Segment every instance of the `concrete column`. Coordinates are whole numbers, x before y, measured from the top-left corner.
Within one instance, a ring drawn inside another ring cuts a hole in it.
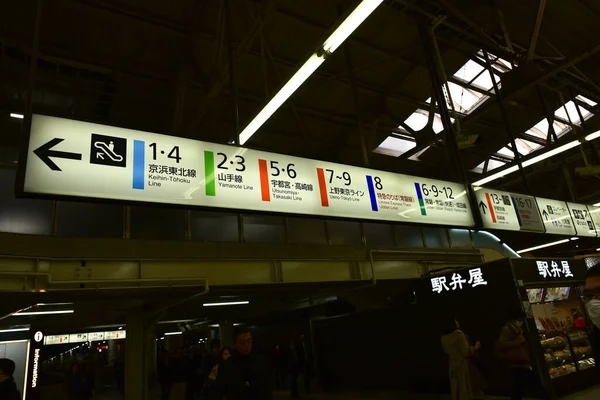
[[[233,337],[234,327],[232,321],[224,320],[225,321],[220,321],[219,326],[219,333],[222,347],[229,347],[233,348]]]
[[[127,316],[127,330],[125,354],[125,400],[143,400],[147,399],[147,366],[145,360],[145,335],[144,318],[142,313],[133,313]]]

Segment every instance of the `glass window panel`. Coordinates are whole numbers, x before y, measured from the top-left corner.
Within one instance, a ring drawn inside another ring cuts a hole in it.
[[[190,216],[191,236],[192,240],[199,241],[234,242],[239,242],[238,221],[237,214],[221,212],[197,211],[192,211]]]
[[[243,219],[244,227],[244,237],[246,242],[260,242],[285,243],[285,221],[284,217],[278,216],[248,215],[244,215]]]
[[[518,150],[520,154],[525,155],[529,154],[541,148],[543,146],[539,144],[522,139],[518,138],[515,141]]]
[[[422,109],[418,109],[414,112],[403,122],[408,126],[415,131],[419,131],[427,126],[428,120],[428,112]]]
[[[448,82],[449,87],[451,96],[453,101],[455,110],[463,113],[467,113],[473,109],[480,104],[480,100],[484,97],[488,97],[480,93],[473,90],[468,89],[461,86],[452,82]]]
[[[490,159],[488,163],[488,171],[490,171],[505,165],[507,163],[498,160],[492,159]]]
[[[471,238],[469,230],[461,229],[449,229],[450,239],[452,248],[472,248]]]
[[[447,248],[449,247],[447,235],[445,228],[429,227],[422,227],[423,232],[425,239],[426,247],[431,248]]]
[[[394,225],[394,229],[396,241],[396,246],[400,247],[413,248],[419,248],[424,247],[424,245],[420,227],[419,226],[403,225]]]
[[[370,246],[394,246],[394,233],[392,227],[392,225],[383,223],[376,223],[364,222],[363,225],[363,229],[366,240],[366,244]]]
[[[130,217],[130,233],[132,239],[169,240],[185,240],[185,211],[180,209],[172,209],[144,206],[132,206]]]
[[[15,185],[16,170],[0,168],[0,231],[5,232],[14,233],[44,235],[52,235],[53,211],[53,202],[45,200],[21,199],[16,199],[14,195]]]
[[[487,71],[483,73],[472,82],[472,85],[488,91],[492,89],[493,87],[493,83],[489,73]],[[494,73],[493,75],[496,82],[500,87],[500,77],[496,74]]]
[[[325,232],[325,221],[318,219],[298,218],[288,217],[287,224],[288,241],[291,243],[327,244]]]
[[[123,217],[124,211],[123,206],[110,204],[100,204],[69,202],[61,202],[59,204],[57,228],[57,234],[63,236],[117,238],[123,238]]]
[[[417,146],[414,141],[407,140],[400,138],[389,136],[373,151],[377,153],[394,157],[397,157],[410,150]]]
[[[360,227],[360,223],[351,221],[329,220],[331,221],[327,221],[327,228],[330,244],[335,245],[345,245],[358,246],[362,245],[362,240]]]
[[[514,154],[512,150],[511,151],[508,147],[504,147],[497,151],[497,153],[511,158],[514,157]]]
[[[577,108],[573,101],[569,101],[562,107],[558,108],[555,112],[555,116],[562,118],[563,120],[572,122],[574,124],[579,125],[581,124],[581,120],[577,111]],[[583,108],[579,108],[585,120],[586,119],[593,114]]]
[[[460,79],[466,82],[470,82],[478,76],[485,68],[473,60],[468,60],[454,75],[455,77]]]

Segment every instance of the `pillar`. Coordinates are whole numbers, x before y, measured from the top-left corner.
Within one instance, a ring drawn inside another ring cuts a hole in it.
[[[225,321],[220,321],[219,326],[219,334],[221,342],[222,347],[229,347],[233,348],[233,338],[234,326],[232,321],[224,320]]]
[[[125,400],[145,400],[147,397],[147,371],[145,359],[145,336],[144,317],[142,313],[133,313],[127,316],[127,330],[125,354]]]

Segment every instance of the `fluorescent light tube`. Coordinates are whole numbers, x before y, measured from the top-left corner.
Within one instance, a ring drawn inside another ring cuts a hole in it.
[[[36,306],[57,306],[72,305],[75,303],[71,302],[64,302],[62,303],[37,303]]]
[[[316,54],[313,54],[285,85],[279,91],[239,135],[239,142],[243,146],[256,132],[281,106],[312,74],[326,59],[320,57]]]
[[[163,334],[166,336],[176,335],[180,335],[183,333],[179,331],[177,332],[169,332]]]
[[[325,55],[319,52],[312,55],[283,87],[279,91],[240,134],[239,139],[240,144],[244,145],[257,131],[281,106],[312,74],[325,60]],[[363,0],[332,34],[324,43],[320,50],[326,53],[333,53],[350,35],[384,0]]]
[[[384,0],[363,0],[332,34],[325,42],[322,49],[326,52],[333,53],[364,21]]]
[[[599,137],[600,137],[600,130],[599,130],[595,132],[586,136],[585,135],[585,140],[588,141],[594,140],[595,139]]]
[[[10,113],[10,117],[19,119],[23,119],[24,117],[24,115],[22,114],[14,113]]]
[[[523,167],[526,167],[549,158],[553,156],[578,146],[581,143],[578,141],[574,141],[554,149],[522,162]]]
[[[534,164],[549,158],[580,145],[580,142],[576,140],[561,146],[529,159],[523,161],[521,166],[525,167],[530,166]],[[508,168],[507,168],[489,176],[472,183],[473,186],[481,186],[497,179],[505,176],[518,170],[518,165],[514,165]]]
[[[518,170],[518,166],[513,166],[508,168],[481,179],[477,181],[472,183],[473,186],[481,186],[492,181],[505,176],[505,175],[509,174]]]
[[[29,328],[13,328],[15,329],[10,329],[0,330],[0,333],[6,333],[17,332],[28,331],[31,329]]]
[[[544,244],[537,246],[516,251],[520,254],[522,253],[529,252],[549,247],[553,246],[570,242],[570,239],[563,239],[565,240],[561,240]]]
[[[249,301],[233,301],[231,302],[209,303],[207,303],[203,304],[204,307],[219,306],[226,306],[241,305],[245,305],[249,304]]]
[[[12,314],[12,316],[24,316],[43,315],[64,314],[69,314],[74,313],[74,310],[57,310],[53,311],[44,311],[24,312],[20,312]]]

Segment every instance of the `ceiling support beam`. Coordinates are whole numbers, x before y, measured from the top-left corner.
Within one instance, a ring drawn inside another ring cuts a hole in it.
[[[201,122],[207,113],[214,100],[221,92],[226,83],[231,70],[227,68],[213,85],[208,94],[191,119],[183,129],[183,132],[193,132]],[[262,15],[256,22],[237,49],[233,59],[232,63],[236,63],[243,54],[250,48],[254,41],[260,34],[266,25],[267,20],[277,7],[279,0],[268,0],[264,6]]]
[[[510,138],[510,142],[514,156],[514,160],[516,160],[522,180],[524,186],[527,194],[531,193],[527,178],[522,165],[521,156],[516,145],[515,135],[510,124],[509,118],[506,110],[502,92],[500,90],[498,84],[495,79],[495,77],[488,52],[483,50],[487,70],[490,76],[497,101],[496,102],[500,110],[505,126]]]
[[[533,60],[534,55],[540,28],[546,3],[546,0],[540,0],[539,6],[530,44],[527,55],[527,61],[530,62]]]

